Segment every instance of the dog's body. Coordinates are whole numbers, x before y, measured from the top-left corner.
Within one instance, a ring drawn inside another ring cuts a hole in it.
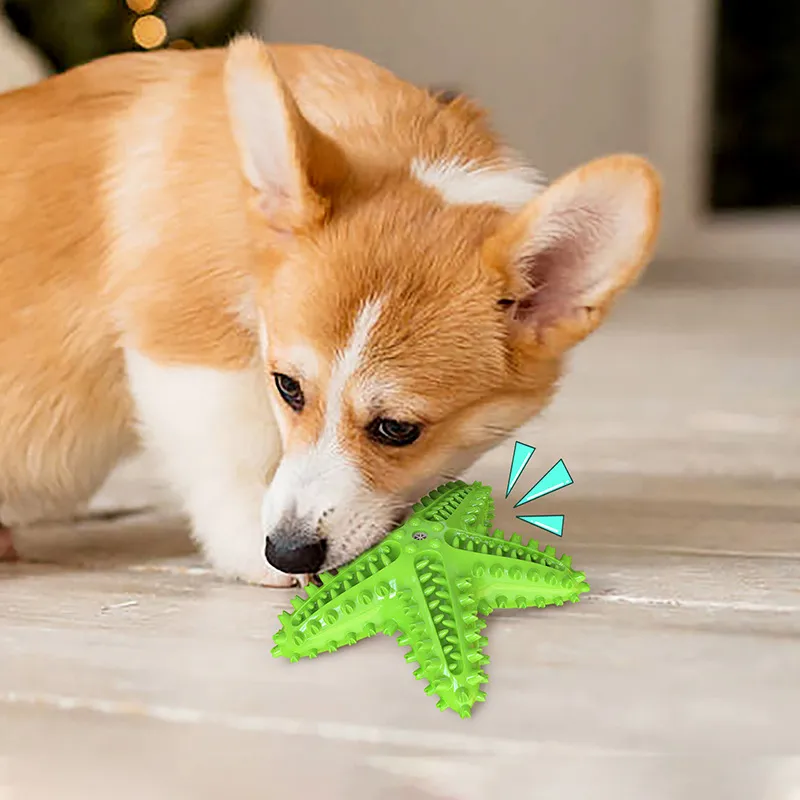
[[[358,56],[320,47],[268,47],[245,37],[226,50],[114,56],[0,98],[0,522],[11,526],[62,512],[89,498],[119,459],[145,442],[160,454],[167,476],[183,497],[202,549],[221,573],[280,586],[293,574],[337,566],[378,540],[419,483],[456,470],[541,409],[554,391],[564,351],[596,326],[614,293],[632,280],[648,258],[657,221],[657,182],[642,160],[623,156],[594,163],[548,188],[501,147],[476,108],[464,99],[445,104]]]

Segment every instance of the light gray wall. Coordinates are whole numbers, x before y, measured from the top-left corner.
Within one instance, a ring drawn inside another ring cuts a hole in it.
[[[650,4],[642,0],[265,0],[262,33],[270,40],[322,43],[357,51],[379,62],[408,79],[419,83],[452,84],[473,94],[492,110],[497,126],[506,139],[552,176],[582,161],[614,151],[646,152],[647,142],[648,37]]]
[[[43,57],[26,41],[19,36],[3,14],[4,0],[0,0],[0,92],[8,91],[37,82],[49,74],[49,68]]]

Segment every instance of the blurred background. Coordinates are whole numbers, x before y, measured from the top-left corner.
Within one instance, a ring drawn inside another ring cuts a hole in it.
[[[734,263],[745,268],[749,258],[781,268],[800,254],[800,147],[800,6],[780,0],[763,0],[756,15],[748,0],[562,0],[558,2],[494,0],[490,13],[484,0],[370,0],[5,0],[6,20],[0,28],[0,88],[8,88],[103,55],[126,50],[221,45],[236,31],[253,30],[274,41],[319,42],[362,52],[416,83],[454,86],[477,96],[491,109],[501,133],[551,176],[606,151],[632,151],[650,155],[664,173],[668,187],[660,259]]]
[[[0,588],[0,702],[0,798],[4,747],[20,788],[19,797],[62,797],[48,782],[66,773],[85,788],[104,778],[107,794],[86,788],[73,797],[246,797],[323,788],[329,797],[414,798],[554,797],[566,793],[619,800],[797,800],[800,796],[796,722],[800,701],[800,365],[800,3],[784,0],[420,0],[0,0],[0,90],[13,88],[111,52],[220,45],[240,30],[254,30],[268,40],[321,43],[358,51],[417,83],[464,90],[489,108],[502,135],[551,177],[599,155],[626,150],[648,155],[665,177],[664,220],[655,262],[597,336],[578,348],[563,389],[545,415],[520,432],[543,470],[563,457],[576,483],[538,511],[566,515],[564,546],[591,578],[592,594],[576,608],[531,619],[502,612],[492,618],[492,699],[468,726],[428,714],[391,647],[365,643],[329,663],[284,670],[265,656],[283,593],[215,583],[193,551],[182,522],[155,512],[117,521],[117,510],[166,503],[145,462],[126,464],[95,502],[110,520],[21,533],[23,550],[38,562]],[[511,450],[508,442],[478,462],[466,477],[504,486]],[[39,769],[43,727],[60,769]],[[498,498],[498,525],[512,531],[521,525]],[[692,761],[664,762],[657,755],[683,753]]]

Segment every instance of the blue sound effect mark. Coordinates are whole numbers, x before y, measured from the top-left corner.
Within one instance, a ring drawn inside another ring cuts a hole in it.
[[[561,459],[515,504],[514,508],[560,489],[573,483],[573,481],[562,459]]]
[[[518,516],[517,518],[530,524],[554,534],[560,537],[563,533],[564,515],[544,515],[540,516]]]
[[[512,458],[505,497],[508,497],[518,479],[534,452],[535,448],[521,442],[517,441],[514,447],[514,452]]]
[[[520,506],[572,484],[573,480],[562,459],[559,459],[514,506],[515,509]],[[507,498],[533,455],[535,448],[522,442],[516,441],[509,472],[506,494]],[[560,537],[563,535],[564,515],[518,515],[518,519]]]

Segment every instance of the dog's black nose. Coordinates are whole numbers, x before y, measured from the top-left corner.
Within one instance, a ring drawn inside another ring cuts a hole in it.
[[[275,537],[268,537],[266,542],[265,555],[268,562],[277,569],[285,573],[296,574],[305,574],[318,572],[324,561],[327,549],[327,540],[317,538],[310,540],[297,540],[279,535]]]

